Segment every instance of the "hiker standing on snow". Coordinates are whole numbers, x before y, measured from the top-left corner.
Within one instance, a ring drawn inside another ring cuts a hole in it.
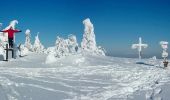
[[[11,27],[9,28],[11,29],[0,31],[1,32],[7,32],[8,34],[8,36],[9,48],[13,48],[13,44],[14,40],[13,42],[14,36],[14,34],[18,32],[21,32],[21,30],[16,30]]]

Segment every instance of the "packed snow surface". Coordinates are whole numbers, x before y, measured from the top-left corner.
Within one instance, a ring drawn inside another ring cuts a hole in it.
[[[121,100],[132,99],[135,92],[140,91],[148,91],[145,95],[147,99],[153,98],[156,94],[162,93],[162,89],[158,87],[169,81],[169,69],[165,69],[158,67],[159,61],[154,62],[156,59],[152,61],[148,61],[151,59],[145,59],[146,64],[136,64],[137,59],[123,58],[119,58],[102,56],[98,56],[86,54],[80,54],[62,57],[57,59],[52,63],[45,64],[45,62],[47,55],[45,54],[40,54],[32,53],[27,56],[16,59],[12,59],[8,62],[0,61],[0,100]],[[153,63],[157,66],[152,66]],[[156,98],[161,100],[161,97]]]

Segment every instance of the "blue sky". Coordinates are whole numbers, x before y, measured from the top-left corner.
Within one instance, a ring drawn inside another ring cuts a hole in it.
[[[131,44],[138,42],[138,37],[142,37],[144,42],[149,44],[149,48],[144,50],[144,54],[149,57],[156,55],[157,56],[161,56],[161,49],[159,43],[159,41],[163,40],[170,41],[170,1],[166,0],[1,0],[0,13],[1,13],[0,22],[4,24],[1,29],[7,26],[11,20],[17,19],[19,22],[17,28],[22,30],[22,33],[17,34],[17,43],[23,43],[25,39],[24,34],[26,29],[30,29],[32,36],[32,43],[34,40],[34,36],[40,31],[40,39],[46,47],[55,45],[56,36],[61,36],[66,38],[68,34],[76,34],[79,44],[81,42],[84,29],[82,22],[85,18],[90,18],[93,24],[94,24],[97,43],[106,49],[108,55],[117,56],[132,57],[137,54],[137,50],[131,50]]]

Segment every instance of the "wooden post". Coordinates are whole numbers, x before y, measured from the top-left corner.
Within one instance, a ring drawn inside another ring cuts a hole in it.
[[[15,60],[17,55],[16,54],[17,48],[15,42],[13,45],[13,57]]]
[[[12,49],[12,58],[14,58],[14,49]]]
[[[6,61],[8,61],[8,44],[6,44]]]
[[[168,67],[168,62],[167,58],[164,58],[163,64],[164,62],[164,67]]]
[[[168,61],[164,61],[166,62],[162,62],[164,63],[164,67],[168,67]]]

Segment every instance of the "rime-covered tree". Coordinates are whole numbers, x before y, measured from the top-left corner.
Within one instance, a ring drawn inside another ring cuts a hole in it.
[[[44,51],[44,47],[41,43],[39,39],[38,33],[36,37],[35,35],[35,41],[33,47],[33,51],[39,53],[43,53]]]
[[[30,37],[31,38],[30,30],[28,28],[25,33],[26,37],[25,43],[25,47],[29,50],[32,51],[32,46],[31,41]]]
[[[83,37],[83,41],[82,39],[81,45],[82,49],[86,50],[95,51],[96,49],[96,42],[95,37],[93,24],[91,22],[89,18],[88,18],[84,20],[83,23],[85,27]]]
[[[83,23],[85,27],[83,37],[81,44],[81,48],[84,50],[89,51],[96,54],[105,55],[105,54],[104,50],[100,47],[97,47],[96,42],[94,31],[94,27],[89,18],[88,18],[84,20]]]
[[[76,36],[71,34],[71,35],[68,36],[68,41],[67,39],[68,43],[69,51],[71,53],[76,53],[78,50],[78,45],[77,41]]]
[[[53,55],[56,57],[61,58],[59,57],[67,56],[73,54],[75,54],[78,50],[78,45],[77,41],[76,36],[72,35],[70,35],[69,34],[68,39],[65,39],[58,36],[56,40],[55,46],[53,47],[51,47],[47,48],[46,53],[50,55],[50,56]]]
[[[58,57],[65,56],[69,55],[68,42],[68,41],[62,38],[58,37],[57,37],[55,49],[56,55]]]

